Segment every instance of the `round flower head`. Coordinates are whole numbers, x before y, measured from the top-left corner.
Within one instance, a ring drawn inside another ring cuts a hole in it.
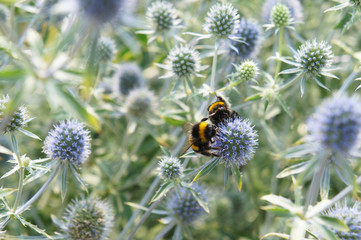
[[[200,62],[199,53],[196,51],[191,47],[186,45],[187,46],[178,46],[172,49],[168,57],[170,61],[171,72],[176,76],[179,78],[185,78],[189,77],[193,74],[197,75],[197,74],[200,70]]]
[[[289,9],[286,5],[279,3],[274,6],[271,11],[271,22],[277,27],[284,27],[288,25],[291,20],[291,13]]]
[[[172,29],[175,26],[179,24],[179,20],[178,22],[177,17],[176,11],[174,7],[171,3],[161,0],[159,1],[153,2],[151,6],[148,9],[146,15],[152,20],[155,30],[155,31],[160,32],[168,31]]]
[[[244,42],[242,42],[231,40],[231,45],[239,51],[237,53],[234,49],[230,48],[231,53],[238,55],[240,59],[245,59],[254,57],[257,53],[259,46],[261,35],[261,29],[257,22],[249,20],[246,20],[242,18],[239,23],[236,24],[235,27],[233,35],[234,36],[241,39]]]
[[[190,224],[204,214],[204,211],[192,194],[189,190],[184,187],[180,189],[180,196],[175,191],[170,198],[167,205],[169,210],[174,217],[180,221],[185,224]],[[193,184],[192,189],[206,202],[206,194],[204,189],[197,184]]]
[[[311,40],[313,41],[308,41],[301,46],[294,58],[296,61],[299,69],[308,74],[316,76],[322,73],[323,69],[331,66],[334,56],[331,50],[331,46],[324,41],[318,42],[315,40]]]
[[[274,6],[278,4],[282,4],[286,6],[289,10],[290,14],[290,18],[294,19],[293,20],[298,22],[303,20],[303,17],[302,6],[299,0],[266,0],[263,6],[262,13],[262,18],[265,23],[270,23],[271,21],[272,10]]]
[[[181,164],[179,159],[174,157],[164,157],[159,163],[159,172],[161,177],[166,180],[174,180],[178,178],[182,175],[183,171],[183,167]]]
[[[125,110],[128,115],[136,119],[144,119],[148,114],[152,113],[155,107],[156,99],[153,92],[145,88],[138,88],[130,91],[129,94],[126,99],[125,106]]]
[[[113,40],[108,38],[103,37],[99,40],[97,52],[100,61],[101,61],[105,62],[112,61],[116,52],[116,48],[115,44]]]
[[[4,23],[8,22],[8,21],[10,14],[9,10],[5,5],[1,4],[0,5],[0,23]]]
[[[131,90],[137,88],[142,87],[143,85],[144,80],[142,76],[141,70],[137,64],[133,63],[126,63],[120,66],[120,68],[115,76],[115,86],[116,92],[120,92],[119,93],[124,95],[128,95]]]
[[[239,15],[237,11],[231,4],[227,3],[217,3],[208,11],[204,26],[205,31],[211,34],[217,38],[228,38],[233,32],[235,25],[238,23]]]
[[[308,120],[307,125],[310,135],[310,140],[319,143],[324,147],[334,152],[337,152],[345,154],[349,154],[353,148],[358,144],[361,127],[361,109],[360,100],[356,97],[337,96],[337,95],[324,101],[316,110],[313,116]]]
[[[59,123],[59,125],[54,125],[54,127],[48,134],[46,138],[44,143],[43,152],[47,154],[49,158],[55,159],[60,161],[69,162],[72,164],[79,166],[85,162],[88,158],[90,154],[90,140],[89,131],[85,129],[83,124],[78,122],[75,120],[67,120]]]
[[[73,201],[66,209],[66,213],[64,217],[64,230],[69,240],[105,240],[109,238],[110,229],[112,228],[114,219],[114,215],[113,210],[109,203],[105,202],[93,197],[85,198],[83,197],[82,199]]]
[[[218,129],[215,141],[212,145],[212,147],[221,148],[216,153],[221,156],[227,168],[233,165],[239,166],[246,165],[248,161],[252,158],[258,145],[257,132],[248,120],[244,120],[237,116],[235,117],[226,119],[225,121],[218,125]]]
[[[119,10],[121,6],[122,2],[122,0],[78,0],[78,2],[79,10],[82,11],[85,16],[88,20],[89,21],[96,24],[102,24],[110,21],[114,19],[118,16]]]
[[[29,120],[29,118],[27,114],[27,109],[23,106],[21,106],[14,111],[10,116],[4,116],[4,111],[9,100],[9,96],[3,96],[3,97],[0,101],[0,124],[1,126],[3,121],[7,121],[4,127],[3,125],[4,133],[13,133],[21,128],[23,128]]]
[[[236,77],[238,80],[245,81],[255,80],[255,79],[258,74],[258,68],[254,61],[250,60],[245,60],[241,65],[237,66],[236,67]]]
[[[348,207],[345,203],[343,207],[342,205],[338,203],[335,207],[327,211],[327,212],[323,214],[330,217],[336,218],[342,221],[348,226],[350,231],[346,232],[342,232],[338,230],[334,229],[332,229],[332,230],[339,239],[346,240],[357,240],[361,239],[361,215],[360,202],[356,202],[353,207]]]

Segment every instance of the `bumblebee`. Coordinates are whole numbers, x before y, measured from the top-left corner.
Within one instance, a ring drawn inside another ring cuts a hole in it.
[[[184,147],[180,156],[181,156],[191,147],[193,151],[201,154],[207,156],[215,156],[219,157],[219,155],[210,151],[220,149],[210,146],[215,141],[211,138],[215,137],[217,130],[216,126],[205,121],[209,118],[208,117],[204,118],[200,122],[196,124],[186,123],[183,125],[183,129],[188,135],[188,140]]]
[[[228,105],[222,97],[218,96],[217,95],[217,100],[208,107],[209,116],[208,117],[212,123],[216,125],[217,126],[226,119],[229,118],[233,118],[238,116],[240,115],[236,112],[231,110]]]

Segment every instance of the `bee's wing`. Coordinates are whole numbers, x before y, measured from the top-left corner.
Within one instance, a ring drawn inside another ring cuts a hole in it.
[[[180,156],[184,155],[191,146],[192,145],[189,140],[189,136],[190,136],[193,125],[192,123],[188,122],[187,122],[182,125],[182,127],[184,132],[186,136],[185,142],[183,146],[179,156]]]

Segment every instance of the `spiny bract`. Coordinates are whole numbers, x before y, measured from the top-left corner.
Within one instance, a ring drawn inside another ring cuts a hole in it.
[[[251,60],[246,60],[240,65],[236,67],[236,78],[239,80],[243,81],[247,81],[254,80],[256,77],[258,73],[258,68],[255,62]]]
[[[89,131],[85,129],[83,124],[75,120],[68,120],[64,121],[61,121],[58,125],[54,125],[54,127],[48,134],[44,142],[43,152],[47,154],[49,158],[66,162],[67,161],[74,165],[79,166],[85,162],[88,158],[90,154],[90,140]]]
[[[0,100],[0,125],[2,125],[3,121],[6,121],[6,123],[3,127],[3,132],[6,133],[13,133],[21,128],[25,126],[29,119],[27,112],[27,109],[23,106],[18,107],[11,115],[7,116],[3,115],[6,108],[6,105],[9,101],[10,100],[8,96],[3,96]]]
[[[177,16],[176,11],[174,7],[171,3],[161,0],[160,1],[156,1],[152,3],[152,5],[148,8],[147,12],[147,16],[152,20],[155,30],[160,32],[164,31],[168,31],[174,27],[177,23]]]
[[[159,172],[161,177],[166,180],[173,180],[178,178],[182,175],[183,171],[183,168],[181,164],[179,159],[174,157],[165,157],[159,161]]]
[[[171,67],[173,74],[177,76],[178,78],[185,77],[189,77],[193,74],[198,72],[200,68],[200,62],[199,53],[191,47],[187,45],[183,46],[178,46],[172,49],[169,55],[169,58],[171,62]]]
[[[233,165],[239,166],[246,165],[248,161],[252,158],[258,145],[257,132],[248,120],[244,120],[237,116],[233,118],[229,118],[220,124],[218,126],[217,134],[215,138],[215,141],[212,145],[212,147],[221,148],[215,152],[220,155],[225,164],[226,167],[230,167]]]
[[[105,202],[93,197],[85,198],[84,197],[79,200],[75,200],[67,207],[66,211],[66,215],[64,217],[64,230],[69,240],[105,240],[109,238],[109,234],[114,222],[113,223],[114,215],[113,210],[109,203]]]
[[[283,27],[288,26],[291,20],[291,13],[289,9],[286,5],[282,4],[277,4],[272,8],[271,15],[271,22],[277,27]]]

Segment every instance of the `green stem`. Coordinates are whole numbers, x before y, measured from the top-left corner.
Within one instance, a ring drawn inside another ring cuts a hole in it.
[[[24,181],[24,167],[22,163],[18,148],[18,143],[16,137],[13,133],[11,133],[11,137],[14,151],[15,151],[16,159],[18,163],[19,171],[19,178],[18,189],[13,208],[13,212],[15,212],[20,202],[21,196],[23,191]]]
[[[303,77],[303,74],[301,73],[297,75],[295,76],[297,77],[295,77],[289,81],[278,88],[276,90],[279,92],[284,90],[291,86],[296,82],[302,77]]]
[[[218,52],[219,42],[217,39],[214,46],[214,52],[212,64],[211,78],[210,83],[211,87],[211,91],[214,92],[215,88],[215,79],[217,63]]]
[[[175,220],[174,222],[173,220],[172,222],[168,224],[168,226],[163,229],[154,239],[155,240],[160,240],[173,228],[176,224]]]
[[[357,71],[355,69],[345,81],[341,87],[337,94],[341,94],[345,92],[346,90],[354,80],[360,73],[360,71]]]
[[[279,58],[283,57],[282,56],[283,43],[284,33],[284,29],[282,26],[279,30],[278,37],[279,35],[278,48]],[[275,87],[277,83],[278,78],[280,70],[281,70],[282,62],[281,60],[278,60],[275,74],[274,79],[274,83],[273,87]]]

